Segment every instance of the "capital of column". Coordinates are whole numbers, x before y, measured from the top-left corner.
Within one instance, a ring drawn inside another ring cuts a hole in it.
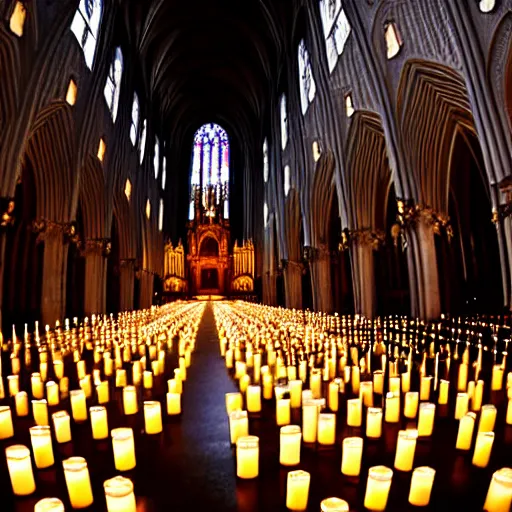
[[[374,250],[378,250],[385,242],[385,233],[381,230],[373,230],[370,228],[362,228],[353,230],[345,229],[342,232],[340,241],[338,245],[338,251],[341,252],[348,250],[352,245],[356,245],[364,247],[370,246]]]
[[[32,226],[32,231],[38,235],[36,242],[39,243],[49,239],[54,239],[59,236],[62,237],[62,243],[65,244],[71,243],[80,246],[80,239],[76,229],[76,226],[74,222],[63,222],[50,220],[42,217],[41,219],[33,221]]]
[[[82,242],[80,246],[81,253],[83,256],[96,255],[100,255],[104,257],[108,257],[111,251],[111,240],[108,238],[96,238],[94,239],[87,239]]]
[[[0,228],[4,229],[9,227],[13,225],[15,220],[14,216],[15,204],[14,198],[8,197],[0,197]]]

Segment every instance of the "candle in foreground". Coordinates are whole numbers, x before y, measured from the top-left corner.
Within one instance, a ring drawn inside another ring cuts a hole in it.
[[[433,431],[434,425],[436,405],[432,403],[425,402],[420,404],[419,410],[418,429],[418,436],[422,437],[426,437],[431,436]]]
[[[145,430],[146,434],[158,434],[162,432],[163,428],[162,422],[161,405],[159,401],[144,401],[144,410]]]
[[[87,420],[88,416],[87,412],[87,408],[86,397],[84,392],[81,388],[80,390],[72,390],[70,393],[71,409],[73,418],[75,422],[82,422]]]
[[[124,415],[132,415],[138,413],[137,390],[135,386],[126,386],[123,390],[123,399]]]
[[[80,509],[88,507],[93,503],[93,497],[89,473],[86,460],[82,457],[71,457],[63,461],[63,466],[65,479],[71,505],[75,509]]]
[[[332,413],[320,413],[318,416],[318,430],[317,435],[319,445],[334,445],[336,437],[336,415]]]
[[[360,475],[363,446],[363,439],[360,437],[348,437],[343,440],[342,456],[341,473],[347,476],[356,476]]]
[[[310,473],[302,470],[288,472],[287,482],[286,505],[287,509],[296,512],[305,511],[307,508],[309,494],[310,480],[311,478]]]
[[[419,393],[410,391],[405,394],[404,415],[407,418],[412,419],[416,417],[418,411]]]
[[[317,403],[313,399],[311,400],[303,401],[302,427],[303,437],[303,441],[306,443],[315,443],[317,439],[318,419],[319,409]]]
[[[170,392],[166,394],[167,404],[167,415],[177,415],[181,414],[181,393],[172,393]]]
[[[362,406],[361,399],[357,398],[358,399],[347,399],[347,425],[351,427],[360,427],[362,422]]]
[[[349,512],[349,507],[348,503],[344,500],[334,497],[330,497],[332,498],[327,498],[323,500],[320,504],[320,512]]]
[[[32,494],[36,488],[30,455],[30,451],[26,446],[20,445],[12,445],[5,449],[9,474],[14,495],[25,496]]]
[[[29,415],[29,410],[28,395],[26,391],[21,391],[15,395],[15,401],[16,413],[18,417],[24,417]]]
[[[367,411],[366,436],[373,439],[380,438],[382,433],[382,416],[383,418],[382,408],[370,407]]]
[[[29,429],[31,440],[32,448],[34,456],[34,460],[37,468],[41,469],[49,467],[54,464],[54,457],[52,445],[50,426],[36,426]]]
[[[118,471],[128,471],[132,469],[136,466],[135,447],[134,443],[133,430],[130,428],[116,428],[111,431],[112,440],[115,466]]]
[[[469,396],[467,393],[459,392],[457,395],[455,413],[455,420],[459,420],[468,412],[469,406]]]
[[[239,409],[243,409],[242,394],[239,392],[233,392],[231,393],[226,393],[225,397],[226,405],[226,409],[228,416],[232,412]]]
[[[52,420],[53,420],[55,436],[56,440],[58,444],[70,442],[71,440],[70,417],[67,411],[58,411],[52,415]]]
[[[56,498],[44,498],[37,502],[34,508],[34,512],[65,512],[64,504],[60,499]]]
[[[98,402],[100,404],[104,404],[109,402],[109,385],[108,381],[101,381],[96,387]]]
[[[388,392],[386,395],[385,412],[385,421],[389,423],[395,423],[399,422],[400,416],[400,398],[398,394]]]
[[[472,462],[473,465],[483,468],[487,467],[489,462],[493,444],[495,436],[494,432],[479,432],[477,435],[474,451]]]
[[[247,407],[247,411],[251,413],[257,413],[261,411],[261,387],[258,385],[249,385],[247,388],[246,393]],[[240,409],[241,407],[241,399],[240,401]]]
[[[46,391],[48,404],[51,406],[54,406],[59,404],[59,387],[57,383],[53,381],[48,381],[46,384]]]
[[[106,439],[109,437],[109,432],[107,414],[107,409],[103,406],[95,406],[90,408],[90,414],[92,431],[92,435],[93,439],[97,440]]]
[[[32,409],[34,420],[36,424],[41,426],[49,424],[48,415],[48,410],[47,403],[46,399],[41,399],[39,400],[32,400]]]
[[[491,404],[486,405],[482,406],[480,419],[478,427],[478,432],[487,432],[494,431],[495,421],[496,423],[497,410],[495,406]]]
[[[104,482],[104,488],[108,512],[136,512],[136,501],[133,489],[133,484],[130,479],[120,476],[116,476]]]
[[[394,467],[398,470],[407,472],[412,470],[417,439],[418,434],[417,430],[401,430],[398,434],[398,438],[395,457]]]
[[[487,512],[509,512],[512,505],[512,468],[502,468],[494,473],[487,493],[485,503],[483,509]]]
[[[456,449],[466,451],[470,450],[472,442],[473,434],[476,418],[476,413],[470,412],[463,416],[460,421],[456,443]]]
[[[390,468],[383,466],[374,466],[369,469],[367,484],[364,501],[364,506],[369,510],[376,512],[385,511],[387,503],[392,480],[393,472]]]
[[[259,438],[256,436],[245,436],[238,438],[237,443],[236,457],[237,477],[244,479],[249,479],[256,478],[259,473]]]
[[[249,435],[249,426],[248,415],[247,411],[238,410],[230,413],[229,418],[230,437],[231,443],[236,445],[238,438],[245,437]]]
[[[280,451],[279,460],[281,465],[290,466],[298,465],[300,463],[301,447],[301,439],[302,435],[300,427],[295,425],[282,426],[280,430]]]
[[[14,429],[12,419],[12,415],[11,410],[9,406],[0,406],[0,439],[6,439],[14,436]],[[1,373],[0,378],[1,380]]]
[[[413,472],[409,495],[409,503],[415,506],[427,506],[429,503],[435,475],[436,471],[432,468],[428,467],[418,467]]]

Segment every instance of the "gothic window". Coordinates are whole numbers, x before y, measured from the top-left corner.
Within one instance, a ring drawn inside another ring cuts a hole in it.
[[[290,168],[287,164],[284,169],[284,189],[285,197],[287,197],[289,193],[291,187],[291,183]]]
[[[263,149],[263,175],[265,184],[268,180],[269,176],[269,164],[268,147],[268,143],[267,139],[264,140]]]
[[[130,138],[134,146],[135,146],[137,139],[139,125],[140,109],[138,97],[136,93],[134,93],[134,97],[132,107],[132,118],[130,132]]]
[[[280,111],[281,133],[281,139],[282,149],[284,150],[286,147],[288,139],[288,121],[287,104],[286,97],[283,93],[280,100]]]
[[[153,163],[154,167],[155,179],[159,178],[158,177],[159,170],[160,148],[158,137],[155,136],[156,143],[155,141],[154,158]]]
[[[314,162],[317,162],[320,158],[321,154],[321,150],[319,142],[315,140],[312,144],[312,150],[313,158]]]
[[[26,9],[23,3],[18,1],[15,5],[10,20],[10,29],[13,33],[19,37],[23,35],[24,28],[24,24],[26,19]]]
[[[326,47],[329,71],[332,73],[335,67],[339,57],[344,51],[346,43],[351,32],[351,27],[345,12],[343,9],[341,0],[320,0],[320,9]]]
[[[353,105],[352,96],[350,93],[345,96],[345,104],[346,114],[349,118],[354,114],[355,110]]]
[[[395,24],[391,22],[387,24],[385,31],[385,37],[387,49],[387,59],[389,60],[397,56],[400,51],[402,45],[402,41]]]
[[[480,0],[479,3],[479,7],[481,11],[481,12],[486,13],[492,12],[495,7],[496,3],[496,0]]]
[[[77,94],[77,85],[76,83],[72,78],[69,83],[68,88],[66,95],[66,101],[69,105],[74,106],[76,102]]]
[[[121,81],[123,70],[123,57],[120,47],[116,48],[114,59],[110,67],[104,91],[105,98],[113,120],[115,123],[117,115],[120,95]]]
[[[304,40],[301,40],[299,44],[298,51],[299,73],[300,92],[302,113],[305,114],[309,105],[314,99],[316,92],[316,84],[312,73],[312,69],[308,51],[307,50]]]
[[[97,155],[98,159],[102,162],[103,162],[106,151],[106,144],[104,139],[102,138],[101,137],[99,144]]]
[[[162,171],[162,189],[165,190],[166,182],[166,157],[163,158]]]
[[[151,214],[151,203],[149,199],[147,199],[145,211],[146,216],[149,221]]]
[[[263,208],[264,226],[265,227],[267,227],[268,223],[268,219],[269,215],[268,206],[266,202],[265,201]]]
[[[128,179],[127,178],[125,185],[124,193],[128,201],[130,201],[131,197],[132,189],[132,185],[130,180]]]
[[[189,204],[189,213],[188,218],[189,220],[193,220],[194,218],[194,200],[191,200]]]
[[[140,140],[140,145],[139,149],[140,153],[140,164],[142,164],[144,157],[146,144],[147,128],[147,122],[145,119],[143,122]]]
[[[94,60],[103,8],[103,0],[81,0],[71,25],[71,30],[75,35],[83,51],[87,67],[91,70]]]
[[[163,199],[160,199],[159,212],[158,227],[159,231],[162,231],[163,230],[164,210],[164,203]]]

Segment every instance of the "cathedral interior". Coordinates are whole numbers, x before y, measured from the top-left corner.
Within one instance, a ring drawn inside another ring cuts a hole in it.
[[[511,512],[512,503],[512,321],[512,0],[194,0],[0,0],[0,510],[20,512],[71,511],[143,512],[205,510],[235,512],[282,511],[380,511],[449,510]]]

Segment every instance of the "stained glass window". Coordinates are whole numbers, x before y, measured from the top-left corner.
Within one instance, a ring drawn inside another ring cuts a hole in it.
[[[162,189],[165,190],[166,182],[166,157],[163,158],[162,171]]]
[[[267,139],[264,140],[263,149],[263,170],[264,182],[267,182],[269,177],[269,162],[268,147],[268,143]]]
[[[154,158],[153,162],[154,166],[155,179],[159,178],[158,177],[160,160],[160,147],[158,137],[155,136],[155,141],[156,139],[154,153]]]
[[[341,0],[320,0],[320,9],[324,34],[325,39],[329,71],[333,72],[339,57],[344,51],[346,43],[351,32],[351,28],[345,12],[342,8],[342,4]]]
[[[299,44],[298,51],[299,72],[301,105],[302,113],[305,114],[309,105],[313,100],[316,94],[316,86],[312,71],[310,59],[304,40],[301,40]]]
[[[284,150],[286,147],[288,139],[288,122],[287,105],[286,96],[283,94],[280,101],[280,110],[281,132],[281,139],[282,149]]]
[[[141,165],[144,159],[147,131],[147,122],[145,119],[143,122],[140,140],[140,145],[139,149],[140,153],[140,163]]]
[[[115,122],[117,115],[119,102],[121,83],[123,68],[123,56],[120,48],[118,47],[115,52],[115,57],[110,67],[104,91],[105,98],[114,122]]]
[[[136,93],[134,93],[134,96],[132,108],[132,118],[130,132],[130,138],[134,146],[135,146],[137,139],[139,124],[140,109],[138,97]]]
[[[78,41],[83,51],[87,67],[92,70],[95,54],[100,24],[102,15],[103,5],[103,0],[81,0],[71,25],[71,29]]]

